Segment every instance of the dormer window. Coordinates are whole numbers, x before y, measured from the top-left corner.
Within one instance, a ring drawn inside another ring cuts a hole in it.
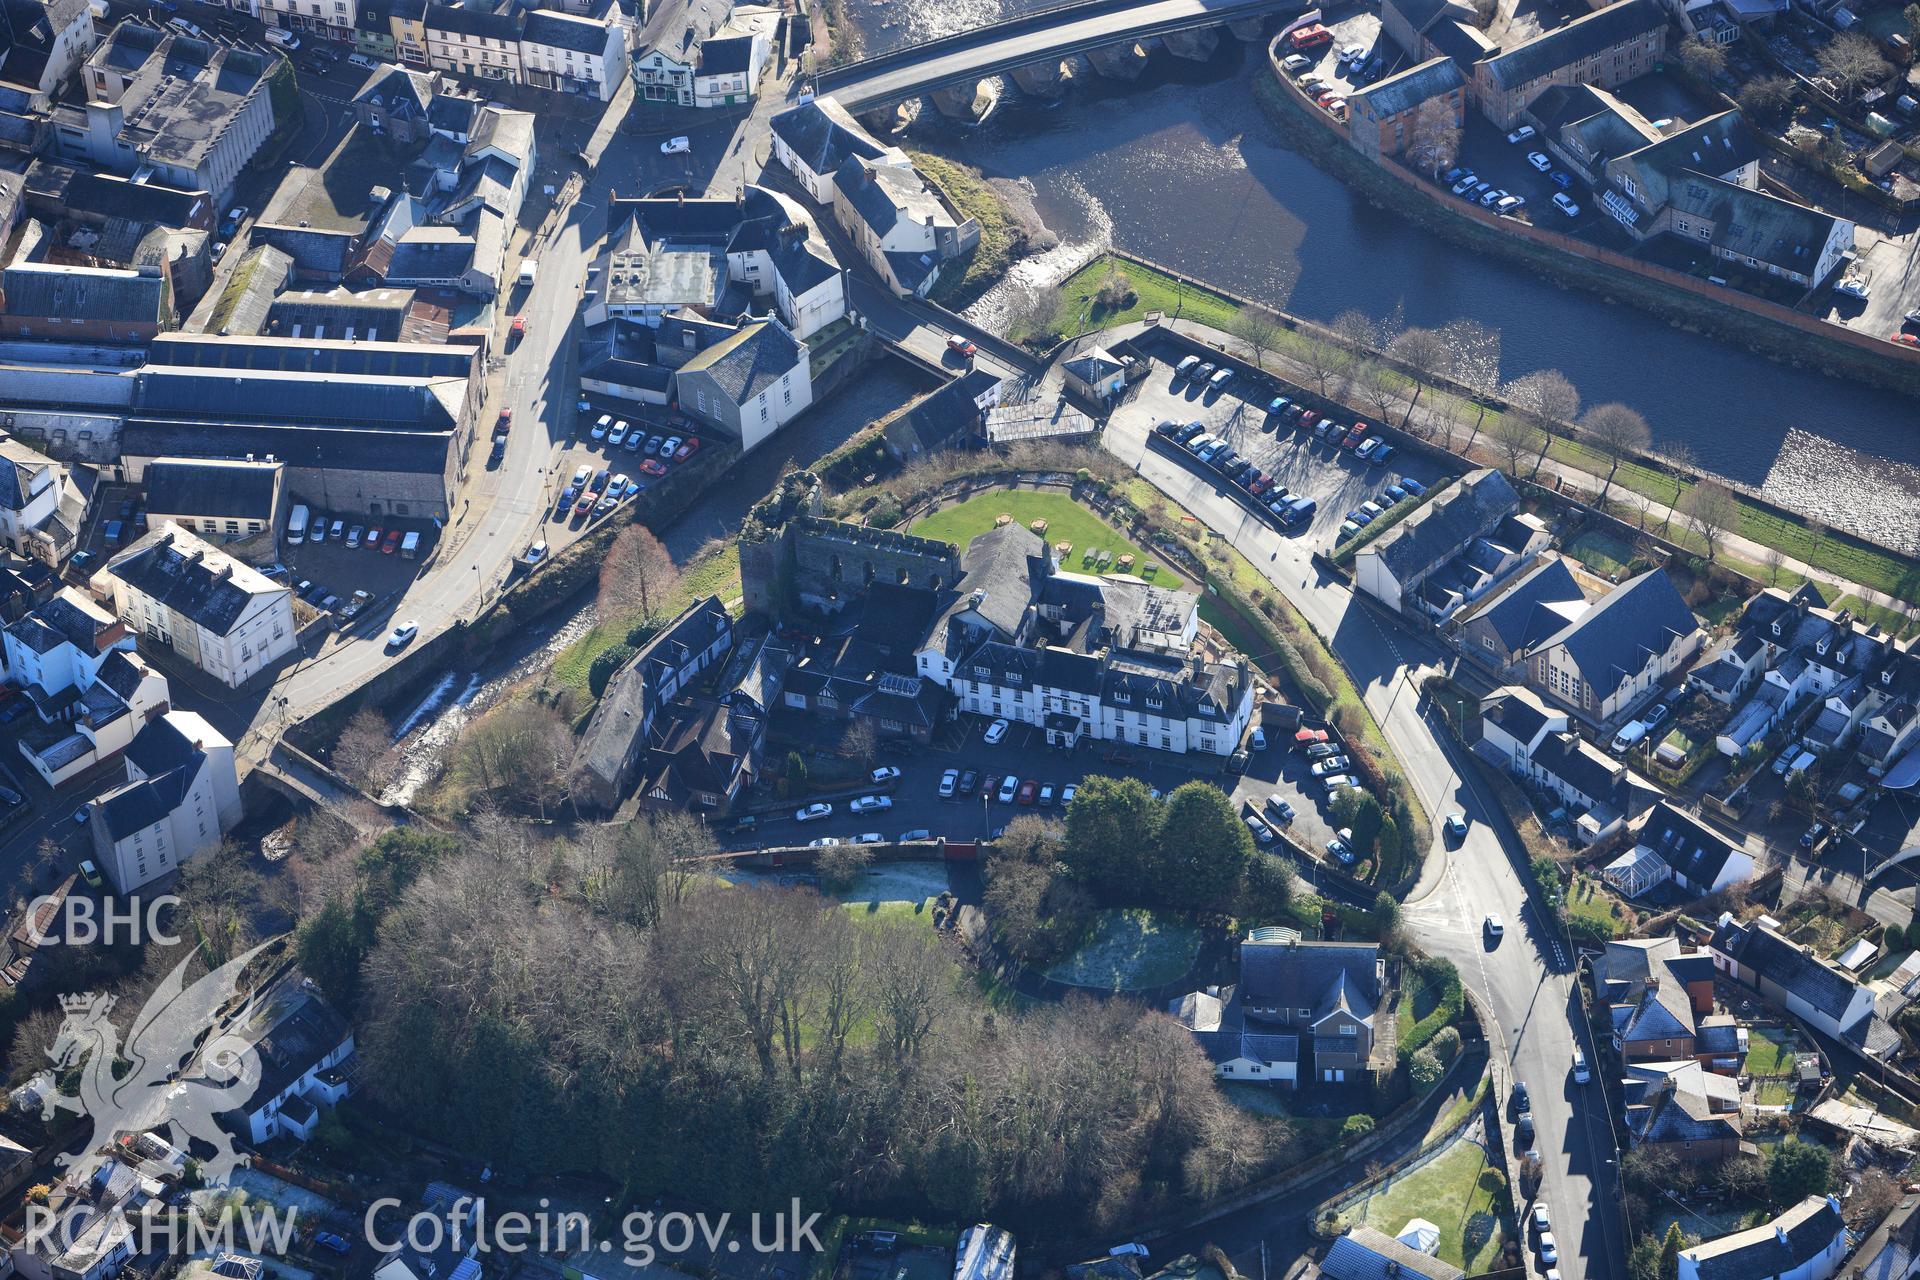
[[[1782,621],[1777,618],[1772,622],[1770,630],[1773,636],[1777,638],[1783,634],[1783,628]]]
[[[990,670],[987,666],[981,665],[976,665],[973,669],[974,675],[977,680],[984,681],[990,678]]]
[[[1022,677],[1019,673],[1009,671],[1004,677],[1005,683],[1012,685],[1020,685],[1022,682]]]

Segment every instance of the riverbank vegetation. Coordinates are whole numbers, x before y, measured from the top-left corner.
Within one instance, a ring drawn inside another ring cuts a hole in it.
[[[1003,201],[978,171],[955,160],[920,151],[908,152],[921,176],[944,194],[962,219],[973,218],[980,226],[980,240],[965,260],[964,270],[956,270],[954,263],[945,264],[930,294],[931,300],[956,311],[964,309],[1002,279],[1012,261],[1023,251],[1025,240]]]
[[[1900,601],[1920,601],[1920,561],[1696,474],[1685,448],[1670,460],[1613,444],[1611,434],[1583,427],[1578,392],[1551,370],[1504,382],[1499,379],[1498,335],[1468,321],[1429,331],[1349,311],[1324,328],[1274,321],[1261,326],[1262,363],[1298,385],[1347,402],[1483,464],[1500,466],[1518,476],[1539,477],[1550,461],[1591,477],[1590,499],[1607,490],[1607,507],[1625,521],[1657,529],[1661,536],[1762,582],[1790,587],[1803,579],[1718,545],[1727,533]],[[1231,336],[1250,330],[1251,304],[1111,252],[1089,262],[1060,286],[1051,320],[1026,336],[1050,343],[1085,330],[1134,321],[1154,311],[1211,326]],[[1122,273],[1134,300],[1119,310],[1096,312],[1102,283]],[[1705,483],[1728,493],[1718,522],[1697,517],[1695,492]]]

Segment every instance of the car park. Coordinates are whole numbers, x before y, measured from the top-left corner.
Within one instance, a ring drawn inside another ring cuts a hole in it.
[[[825,818],[831,815],[834,807],[828,802],[813,802],[794,812],[794,821],[805,823]]]
[[[864,795],[853,800],[848,807],[851,813],[863,813],[888,810],[893,806],[891,797],[883,795]]]

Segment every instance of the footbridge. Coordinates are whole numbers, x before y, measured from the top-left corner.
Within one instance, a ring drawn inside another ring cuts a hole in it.
[[[817,92],[832,95],[848,109],[857,112],[890,106],[933,92],[976,83],[988,77],[1034,66],[1055,67],[1065,58],[1111,46],[1226,24],[1255,23],[1269,14],[1298,12],[1307,7],[1301,0],[1074,0],[1068,3],[823,71],[817,78]]]

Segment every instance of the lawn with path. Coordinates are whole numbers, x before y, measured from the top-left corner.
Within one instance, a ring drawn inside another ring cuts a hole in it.
[[[1060,983],[1115,991],[1151,988],[1184,978],[1193,966],[1200,940],[1198,930],[1184,921],[1158,915],[1143,908],[1106,909],[1097,913],[1090,935],[1074,953],[1048,970],[1047,977]]]
[[[1065,494],[1002,489],[938,510],[918,521],[909,531],[917,536],[953,542],[963,549],[972,538],[994,529],[999,516],[1005,514],[1022,527],[1030,527],[1034,520],[1046,520],[1045,540],[1051,545],[1066,541],[1073,548],[1060,564],[1067,571],[1092,574],[1099,571],[1084,558],[1090,551],[1103,550],[1111,554],[1105,572],[1116,572],[1121,555],[1134,556],[1131,572],[1159,587],[1177,588],[1182,585],[1180,577]]]
[[[1362,1204],[1349,1211],[1347,1217],[1395,1236],[1414,1218],[1424,1218],[1439,1228],[1438,1257],[1475,1275],[1486,1270],[1497,1253],[1499,1230],[1497,1207],[1504,1193],[1504,1179],[1477,1143],[1461,1139],[1417,1169],[1382,1186]]]

